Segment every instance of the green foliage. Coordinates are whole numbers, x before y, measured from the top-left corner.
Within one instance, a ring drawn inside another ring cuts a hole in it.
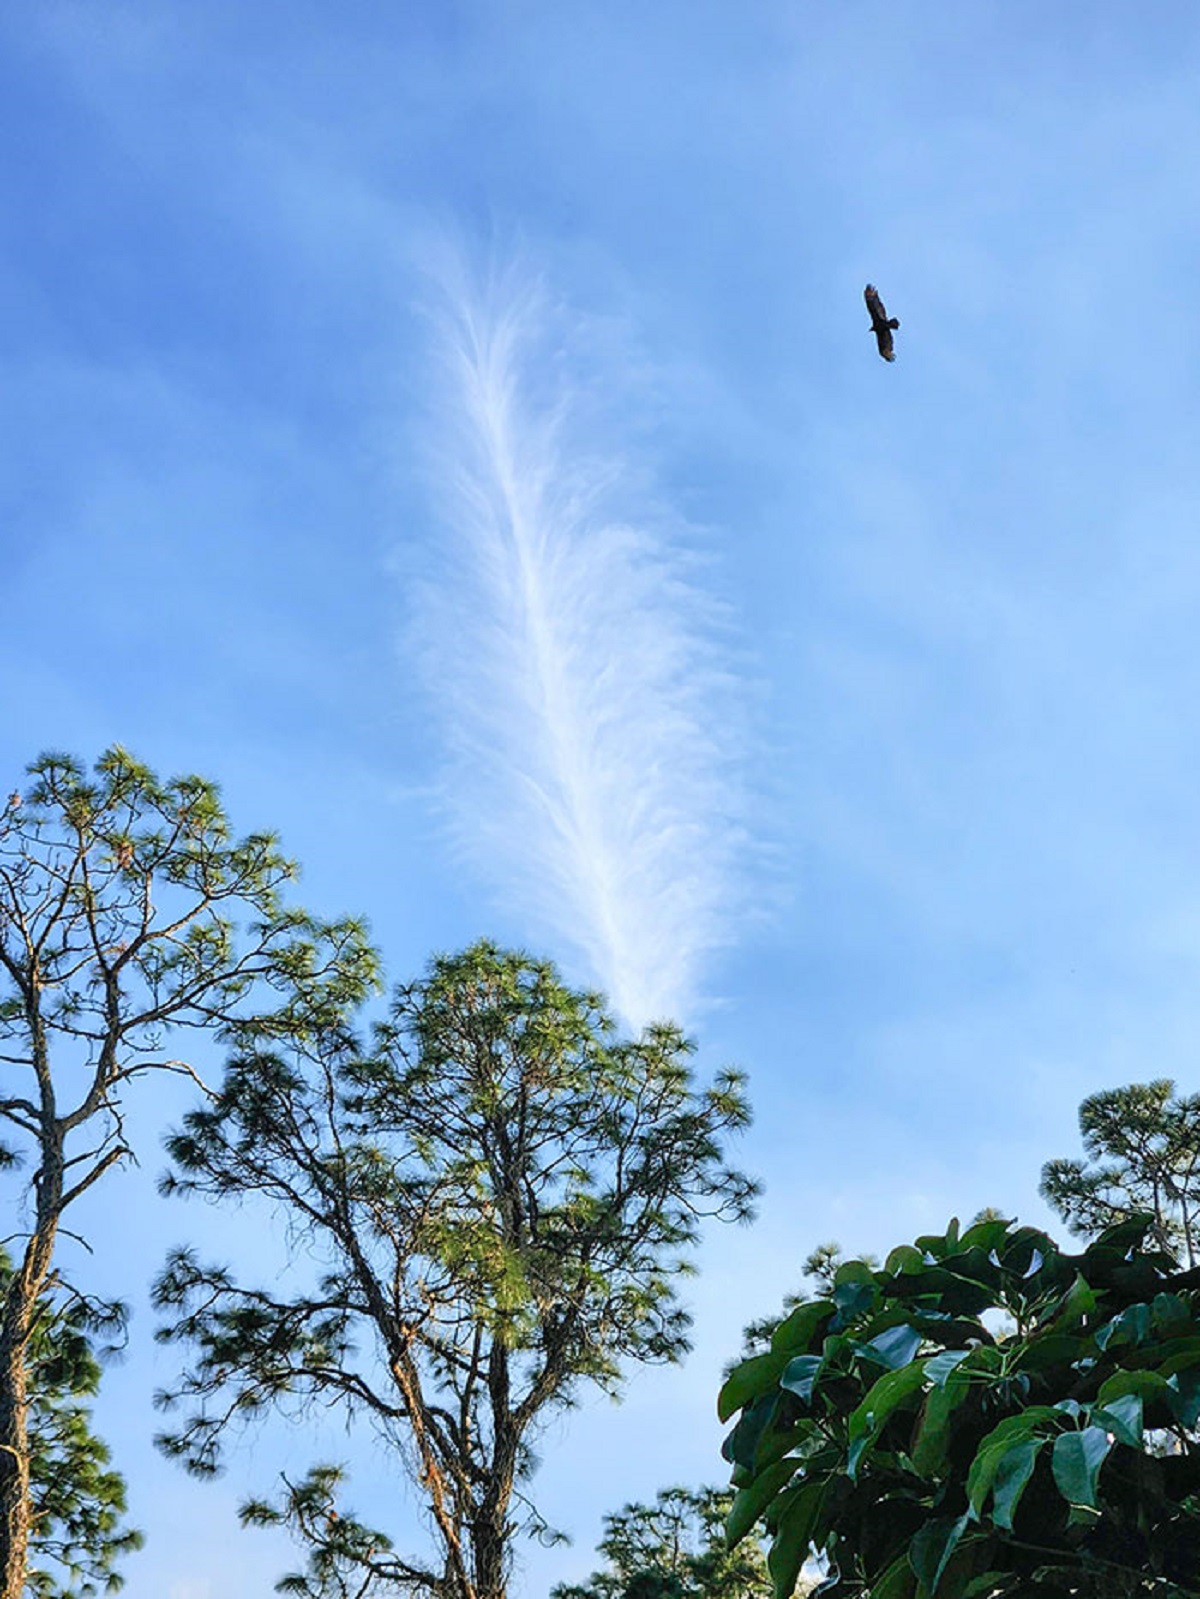
[[[375,982],[375,956],[355,920],[322,923],[284,902],[283,889],[298,873],[269,832],[234,839],[214,784],[193,775],[163,781],[118,746],[102,755],[89,782],[80,763],[61,755],[45,755],[29,767],[33,781],[24,796],[14,793],[0,819],[0,1039],[32,1058],[30,976],[37,969],[37,1018],[50,1051],[59,1038],[73,1049],[90,1041],[93,1065],[105,1067],[104,1086],[157,1060],[166,1026],[187,1026],[274,1035],[335,1020],[342,1006],[360,999]],[[29,1112],[16,1100],[3,1109],[12,1126],[25,1131]]]
[[[1084,1100],[1078,1116],[1087,1162],[1064,1158],[1048,1162],[1043,1168],[1040,1192],[1076,1233],[1089,1237],[1137,1213],[1151,1214],[1158,1247],[1180,1254],[1190,1268],[1200,1263],[1200,1095],[1176,1096],[1173,1081],[1162,1079],[1097,1093]]]
[[[108,1447],[91,1430],[87,1401],[99,1389],[100,1367],[92,1338],[98,1333],[116,1331],[124,1317],[119,1306],[96,1306],[78,1299],[58,1310],[45,1298],[38,1302],[35,1328],[29,1348],[30,1411],[28,1433],[32,1484],[29,1591],[40,1599],[83,1599],[98,1592],[113,1593],[124,1584],[116,1562],[142,1545],[142,1533],[120,1525],[126,1508],[125,1482],[109,1465]],[[12,1275],[11,1261],[0,1250],[0,1285],[7,1285]]]
[[[268,832],[234,839],[214,785],[193,775],[163,781],[117,746],[102,755],[89,782],[81,765],[65,755],[44,755],[29,768],[33,781],[25,794],[14,793],[0,816],[0,1048],[11,1065],[14,1093],[0,1102],[0,1115],[18,1144],[7,1152],[14,1166],[37,1166],[38,1224],[52,1226],[67,1206],[128,1154],[120,1112],[121,1092],[133,1078],[153,1068],[190,1072],[185,1062],[165,1056],[163,1045],[169,1028],[208,1029],[230,1039],[278,1037],[330,1025],[376,983],[375,957],[359,923],[349,919],[325,924],[284,903],[283,888],[297,873]],[[14,1089],[23,1071],[29,1086],[26,1098]],[[71,1142],[86,1150],[66,1157]]]
[[[804,1281],[815,1289],[831,1291],[837,1273],[844,1261],[842,1249],[838,1242],[830,1240],[815,1247],[803,1261],[801,1271]],[[758,1319],[743,1328],[742,1360],[764,1352],[771,1347],[773,1338],[782,1318],[776,1315]],[[805,1295],[800,1293],[784,1296],[783,1311],[785,1316],[805,1301]],[[872,1266],[877,1264],[873,1256],[863,1256],[864,1263]],[[728,1369],[739,1362],[734,1361]]]
[[[659,1492],[653,1505],[629,1504],[622,1511],[605,1517],[605,1533],[598,1547],[607,1564],[580,1585],[559,1584],[551,1591],[551,1599],[767,1599],[772,1589],[764,1552],[757,1538],[748,1536],[731,1549],[725,1537],[725,1523],[734,1503],[732,1491],[706,1487],[696,1490],[674,1487]]]
[[[830,1599],[1000,1599],[1121,1599],[1126,1596],[1196,1599],[1200,1530],[1200,1455],[1194,1433],[1200,1412],[1200,1272],[1181,1272],[1174,1258],[1145,1244],[1153,1219],[1141,1216],[1107,1230],[1080,1255],[1067,1255],[1043,1232],[993,1218],[894,1250],[881,1270],[845,1262],[824,1296],[798,1307],[777,1329],[771,1354],[734,1369],[721,1389],[720,1418],[739,1418],[724,1447],[737,1493],[727,1523],[732,1543],[761,1515],[772,1539],[769,1563],[777,1599],[789,1596],[810,1549],[828,1559],[830,1575],[820,1591]]]
[[[338,1504],[338,1495],[345,1478],[339,1467],[316,1466],[297,1484],[284,1477],[280,1503],[252,1499],[241,1507],[240,1518],[244,1526],[292,1528],[311,1551],[308,1571],[287,1575],[277,1585],[277,1591],[307,1599],[358,1599],[377,1578],[386,1586],[396,1573],[390,1540]]]
[[[574,1401],[585,1382],[616,1391],[624,1361],[676,1361],[687,1348],[688,1318],[676,1296],[704,1215],[745,1219],[755,1186],[724,1163],[722,1140],[749,1120],[740,1076],[726,1071],[704,1090],[692,1084],[686,1038],[669,1025],[623,1040],[595,996],[566,989],[552,966],[483,942],[458,955],[435,958],[423,980],[398,990],[390,1018],[365,1042],[338,1028],[280,1050],[250,1050],[231,1060],[220,1095],[168,1142],[178,1171],[167,1187],[219,1199],[257,1194],[281,1207],[321,1268],[317,1281],[281,1279],[244,1289],[230,1272],[177,1251],[156,1286],[157,1303],[173,1317],[160,1337],[192,1346],[196,1362],[166,1403],[188,1402],[192,1414],[161,1446],[200,1474],[217,1470],[226,1426],[269,1405],[319,1400],[368,1417],[418,1479],[441,1551],[438,1568],[401,1558],[370,1528],[346,1537],[346,1515],[313,1514],[291,1488],[274,1510],[314,1553],[297,1593],[338,1593],[333,1574],[356,1564],[362,1581],[456,1596],[498,1595],[515,1533],[547,1528],[516,1489],[534,1470],[529,1443],[549,1415]],[[336,1474],[305,1479],[326,1499],[337,1486]]]
[[[65,1212],[133,1153],[126,1136],[125,1098],[135,1079],[152,1070],[195,1074],[190,1064],[166,1051],[167,1038],[179,1029],[205,1029],[244,1046],[329,1030],[375,983],[375,958],[359,923],[321,923],[285,903],[284,890],[296,872],[269,833],[233,837],[214,785],[192,775],[163,781],[117,746],[100,757],[91,776],[71,757],[47,753],[28,768],[32,782],[0,811],[0,1052],[8,1067],[0,1115],[8,1140],[0,1151],[0,1163],[23,1187],[14,1207],[25,1228],[0,1300],[0,1592],[16,1599],[26,1583],[27,1545],[35,1530],[31,1472],[36,1439],[27,1435],[31,1352],[41,1318],[72,1303],[56,1248]]]

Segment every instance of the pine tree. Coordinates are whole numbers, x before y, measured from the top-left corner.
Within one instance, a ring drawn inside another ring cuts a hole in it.
[[[1092,1094],[1080,1104],[1079,1124],[1087,1160],[1056,1159],[1043,1166],[1040,1193],[1075,1233],[1090,1237],[1138,1213],[1154,1217],[1154,1234],[1159,1247],[1177,1254],[1190,1268],[1200,1263],[1200,1094],[1176,1097],[1174,1081],[1161,1079]]]
[[[98,1390],[101,1368],[93,1340],[97,1334],[119,1333],[124,1320],[120,1305],[99,1305],[76,1296],[64,1307],[43,1296],[37,1304],[28,1352],[30,1401],[28,1428],[31,1491],[28,1590],[40,1599],[80,1599],[100,1591],[115,1592],[123,1583],[116,1562],[142,1545],[142,1533],[121,1525],[126,1508],[125,1480],[110,1467],[108,1446],[92,1432],[88,1401]],[[7,1288],[12,1278],[11,1260],[0,1251],[0,1288]]]
[[[0,815],[0,1055],[7,1069],[0,1119],[10,1142],[0,1148],[0,1163],[22,1188],[12,1209],[28,1219],[0,1296],[0,1599],[21,1599],[27,1588],[29,1543],[35,1533],[35,1353],[44,1323],[67,1326],[75,1301],[57,1255],[66,1211],[131,1157],[123,1108],[136,1080],[155,1071],[194,1073],[188,1062],[166,1051],[167,1036],[182,1028],[209,1030],[227,1038],[283,1037],[329,1024],[374,981],[374,958],[360,927],[350,920],[326,925],[283,903],[282,890],[295,871],[269,833],[233,840],[214,785],[194,776],[163,781],[115,747],[99,759],[92,781],[71,757],[49,753],[32,764],[28,790],[14,792]]]
[[[184,1250],[173,1255],[155,1293],[173,1319],[160,1336],[191,1345],[196,1358],[168,1403],[187,1403],[192,1413],[162,1444],[197,1473],[214,1472],[229,1423],[305,1397],[368,1419],[422,1494],[434,1540],[433,1557],[397,1553],[385,1532],[365,1526],[340,1502],[341,1470],[325,1464],[243,1511],[250,1523],[288,1525],[311,1552],[307,1571],[285,1579],[284,1590],[310,1596],[424,1593],[432,1599],[503,1599],[517,1532],[547,1532],[528,1495],[536,1433],[590,1383],[616,1393],[625,1362],[675,1362],[688,1349],[688,1318],[676,1295],[704,1215],[745,1219],[755,1185],[725,1164],[722,1140],[749,1120],[740,1075],[723,1071],[707,1089],[694,1086],[685,1060],[691,1047],[677,1028],[661,1025],[625,1040],[595,995],[568,990],[551,965],[481,942],[460,955],[435,958],[423,979],[398,991],[390,1020],[367,1042],[338,1029],[284,1049],[238,1054],[213,1105],[192,1113],[168,1146],[179,1170],[170,1187],[219,1199],[256,1193],[290,1218],[296,1267],[303,1238],[311,1249],[309,1268],[250,1288]]]
[[[733,1489],[672,1487],[659,1492],[653,1504],[634,1503],[604,1517],[605,1533],[597,1548],[606,1565],[581,1584],[560,1584],[551,1591],[551,1599],[770,1599],[772,1585],[764,1549],[756,1536],[747,1537],[732,1551],[727,1545],[725,1527],[734,1499]]]

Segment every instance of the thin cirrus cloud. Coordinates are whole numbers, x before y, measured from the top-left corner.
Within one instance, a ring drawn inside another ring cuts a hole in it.
[[[414,642],[435,713],[444,761],[439,793],[456,856],[519,922],[582,965],[629,1025],[687,1016],[701,1000],[708,959],[734,927],[746,865],[745,684],[729,642],[728,617],[709,589],[686,527],[665,509],[636,450],[595,395],[608,381],[598,349],[588,347],[588,321],[555,301],[529,266],[514,261],[474,284],[460,267],[440,273],[440,306],[431,323],[440,390],[430,454],[438,527],[429,567],[416,588]]]

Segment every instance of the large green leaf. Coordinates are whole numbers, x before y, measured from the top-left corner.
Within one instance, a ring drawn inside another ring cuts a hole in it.
[[[1040,1429],[1046,1429],[1051,1423],[1061,1423],[1063,1414],[1053,1405],[1037,1405],[1028,1407],[1019,1413],[1005,1418],[980,1440],[976,1456],[999,1445],[1007,1446],[1025,1436],[1031,1435]]]
[[[995,1471],[993,1481],[993,1505],[992,1518],[996,1526],[1012,1531],[1013,1517],[1021,1497],[1033,1473],[1038,1453],[1047,1439],[1032,1437],[1016,1444],[1002,1456]]]
[[[1170,1333],[1175,1331],[1186,1332],[1194,1328],[1195,1324],[1194,1316],[1187,1302],[1177,1294],[1161,1292],[1154,1296],[1151,1306],[1152,1325],[1161,1332]]]
[[[876,1273],[868,1263],[860,1259],[852,1259],[843,1262],[837,1266],[833,1279],[835,1290],[846,1284],[853,1283],[869,1285],[874,1293]]]
[[[921,1333],[908,1324],[902,1323],[888,1328],[860,1346],[861,1352],[891,1370],[906,1366],[914,1359],[923,1341]]]
[[[925,1375],[939,1388],[944,1387],[947,1379],[959,1364],[971,1355],[972,1349],[962,1349],[958,1350],[945,1350],[935,1356],[930,1357],[925,1363]]]
[[[1192,1430],[1200,1423],[1200,1371],[1193,1368],[1175,1372],[1168,1380],[1168,1388],[1175,1392],[1168,1400],[1176,1417],[1182,1427]]]
[[[917,1579],[906,1552],[893,1562],[887,1569],[871,1586],[869,1592],[869,1599],[913,1599]]]
[[[981,1247],[971,1247],[962,1249],[942,1262],[944,1267],[961,1277],[985,1286],[994,1295],[999,1288],[1003,1275],[1002,1265],[995,1250]]]
[[[768,1569],[772,1579],[775,1599],[788,1599],[793,1594],[800,1571],[808,1555],[813,1528],[820,1511],[826,1484],[821,1482],[811,1482],[799,1486],[787,1496],[789,1501],[780,1518],[768,1557]]]
[[[896,1370],[888,1371],[875,1382],[861,1403],[851,1415],[848,1428],[847,1474],[854,1480],[863,1454],[870,1448],[897,1407],[923,1383],[923,1362],[915,1361]]]
[[[780,1386],[799,1397],[805,1404],[810,1403],[814,1384],[824,1362],[824,1356],[812,1354],[804,1354],[792,1358],[785,1367],[779,1380]]]
[[[1154,1224],[1154,1216],[1148,1213],[1139,1213],[1114,1224],[1101,1232],[1089,1248],[1089,1254],[1095,1251],[1116,1251],[1123,1257],[1142,1248],[1146,1235]]]
[[[751,1403],[722,1445],[722,1455],[729,1463],[753,1468],[757,1447],[762,1434],[774,1417],[779,1399],[778,1393],[764,1395]]]
[[[889,1275],[913,1274],[918,1273],[924,1268],[925,1262],[921,1251],[911,1245],[900,1245],[892,1250],[887,1257],[884,1269]]]
[[[1102,1427],[1090,1426],[1080,1431],[1067,1432],[1055,1439],[1052,1454],[1052,1468],[1055,1481],[1064,1498],[1072,1505],[1098,1509],[1097,1486],[1100,1469],[1112,1446],[1112,1438]]]
[[[801,1466],[802,1462],[795,1459],[785,1459],[766,1468],[749,1484],[736,1494],[726,1519],[725,1528],[727,1546],[731,1549],[746,1536],[760,1515]]]
[[[1096,1405],[1092,1407],[1090,1418],[1092,1425],[1101,1427],[1112,1433],[1119,1442],[1141,1450],[1143,1439],[1143,1403],[1141,1394],[1134,1390],[1113,1399],[1111,1403],[1104,1406]]]
[[[785,1519],[794,1520],[796,1516],[803,1515],[810,1517],[810,1538],[818,1520],[829,1486],[828,1475],[815,1473],[802,1481],[794,1482],[781,1492],[765,1511],[763,1520],[769,1533],[773,1536],[778,1532]]]
[[[1048,1432],[1052,1424],[1061,1424],[1062,1416],[1053,1406],[1034,1406],[1001,1422],[981,1441],[968,1473],[967,1491],[972,1513],[978,1516],[1000,1468],[1010,1450],[1043,1433]]]
[[[1105,1409],[1117,1399],[1129,1393],[1136,1393],[1145,1401],[1159,1401],[1169,1405],[1174,1394],[1166,1378],[1156,1372],[1148,1370],[1127,1370],[1118,1372],[1101,1384],[1096,1400]]]
[[[804,1417],[793,1425],[780,1425],[777,1416],[768,1428],[764,1429],[755,1448],[752,1473],[757,1474],[787,1455],[794,1455],[798,1458],[810,1459],[812,1451],[810,1446],[824,1436],[817,1431],[813,1418]]]
[[[1076,1325],[1095,1308],[1097,1300],[1095,1292],[1081,1273],[1077,1272],[1066,1292],[1055,1307],[1049,1326],[1059,1332]]]
[[[915,1300],[923,1309],[934,1308],[947,1315],[973,1317],[994,1306],[996,1297],[993,1287],[949,1268],[949,1265],[934,1263],[925,1266],[921,1273],[913,1278],[911,1284],[905,1279],[904,1286],[909,1303]]]
[[[724,1383],[718,1396],[717,1407],[719,1420],[724,1423],[737,1411],[745,1407],[748,1402],[761,1396],[773,1388],[788,1362],[787,1352],[774,1351],[745,1360],[734,1369]]]
[[[832,1307],[827,1300],[809,1302],[798,1306],[781,1322],[772,1335],[771,1351],[785,1351],[791,1354],[807,1350],[824,1322],[832,1313]]]
[[[1151,1333],[1151,1304],[1139,1303],[1128,1307],[1097,1330],[1094,1336],[1097,1347],[1104,1351],[1111,1345],[1130,1344],[1137,1345],[1145,1342]]]
[[[832,1325],[835,1330],[840,1330],[850,1325],[856,1318],[872,1309],[878,1303],[879,1291],[874,1281],[848,1280],[836,1286],[832,1296],[838,1313]]]
[[[1011,1220],[996,1219],[973,1223],[962,1236],[959,1247],[964,1250],[979,1248],[988,1251],[1000,1249],[1010,1238]]]
[[[970,1514],[964,1514],[956,1519],[942,1518],[929,1522],[915,1535],[910,1544],[909,1559],[913,1570],[927,1593],[934,1595],[953,1553],[970,1522]]]
[[[945,1458],[954,1412],[970,1392],[970,1383],[965,1374],[956,1371],[943,1386],[933,1388],[927,1395],[911,1454],[914,1467],[919,1473],[926,1476],[939,1474]]]
[[[1167,1346],[1171,1352],[1168,1356],[1158,1362],[1158,1370],[1166,1377],[1182,1369],[1200,1366],[1200,1336],[1174,1337]]]
[[[1013,1369],[1028,1372],[1046,1371],[1056,1366],[1069,1365],[1085,1353],[1085,1340],[1077,1333],[1039,1334],[1017,1351],[1012,1363]]]

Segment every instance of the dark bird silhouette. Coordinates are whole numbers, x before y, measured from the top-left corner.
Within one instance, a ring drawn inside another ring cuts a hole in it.
[[[895,358],[892,331],[900,326],[899,320],[895,318],[889,319],[882,301],[874,285],[868,283],[864,292],[864,297],[868,311],[871,317],[871,330],[876,337],[880,356],[891,363]]]

